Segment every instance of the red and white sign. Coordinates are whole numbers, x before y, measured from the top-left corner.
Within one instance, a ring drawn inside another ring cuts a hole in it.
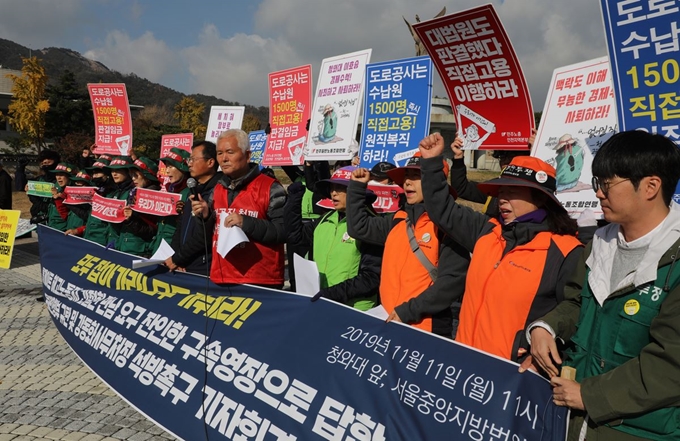
[[[244,106],[212,106],[211,109],[206,134],[205,140],[216,143],[218,138],[221,133],[231,129],[241,129],[244,116],[245,108]]]
[[[135,203],[131,208],[135,211],[141,213],[160,216],[177,215],[176,207],[176,203],[181,200],[181,196],[179,194],[138,188],[135,195]]]
[[[191,153],[191,148],[193,144],[193,133],[183,133],[181,134],[170,134],[162,136],[160,154],[160,158],[164,158],[168,156],[170,149],[176,147]],[[158,176],[163,190],[166,191],[168,183],[168,177],[165,164],[163,161],[159,161],[159,167]]]
[[[486,149],[525,150],[532,129],[535,125],[531,100],[524,76],[512,45],[492,5],[485,5],[461,12],[414,24],[413,28],[430,55],[445,86],[456,118],[459,134],[465,141],[463,149]]]
[[[88,203],[92,203],[93,196],[95,192],[95,187],[73,186],[67,186],[64,190],[65,198],[63,203],[72,205]]]
[[[96,193],[92,197],[92,210],[91,215],[98,219],[112,223],[122,223],[125,219],[123,211],[126,204],[126,200],[107,198],[103,197]]]
[[[132,123],[130,109],[125,84],[98,84],[88,84],[88,90],[92,104],[95,122],[96,146],[92,151],[96,154],[104,154],[128,156],[132,148]]]
[[[392,213],[399,210],[400,195],[404,193],[402,187],[395,185],[391,185],[373,184],[369,183],[368,188],[376,194],[377,198],[375,202],[372,205],[374,209],[377,213]]]
[[[372,205],[373,209],[379,214],[395,212],[399,210],[400,195],[403,194],[403,188],[397,185],[368,184],[367,188],[375,193],[377,197],[376,201]],[[331,198],[325,198],[318,201],[316,205],[323,208],[332,210],[335,209]]]
[[[270,121],[271,131],[267,139],[267,144],[262,164],[267,166],[300,165],[304,162],[303,152],[307,136],[306,125],[307,121],[310,117],[312,96],[312,65],[307,65],[286,70],[270,73],[269,78]]]

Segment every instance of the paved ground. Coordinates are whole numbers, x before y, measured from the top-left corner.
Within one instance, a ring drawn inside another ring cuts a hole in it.
[[[34,301],[40,294],[40,271],[37,242],[33,239],[17,240],[10,270],[0,269],[0,441],[41,440],[45,439],[71,441],[128,440],[137,441],[174,439],[120,399],[111,391],[75,356],[54,327],[44,304]]]

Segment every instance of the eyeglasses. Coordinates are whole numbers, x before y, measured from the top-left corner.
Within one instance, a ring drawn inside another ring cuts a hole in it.
[[[598,177],[594,176],[591,181],[592,187],[595,193],[600,189],[606,198],[610,189],[615,186],[621,183],[626,181],[630,181],[630,178],[625,178],[620,181],[613,184],[609,181],[600,180]]]
[[[186,159],[187,164],[190,164],[199,160],[206,160],[206,158],[202,157],[190,157]]]

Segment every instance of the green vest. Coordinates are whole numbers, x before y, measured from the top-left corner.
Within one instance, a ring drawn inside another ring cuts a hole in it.
[[[157,232],[150,245],[150,252],[152,256],[159,248],[163,239],[165,239],[168,244],[171,244],[173,236],[177,227],[177,223],[179,219],[179,215],[171,215],[159,218],[157,225]],[[178,194],[180,201],[187,201],[190,189],[186,188]],[[190,210],[190,203],[185,208]]]
[[[347,232],[346,216],[340,221],[338,211],[332,211],[324,216],[314,230],[313,257],[319,271],[321,289],[333,286],[357,276],[361,259],[360,246],[360,241],[350,237]],[[375,306],[377,302],[377,295],[366,298],[355,298],[350,300],[349,306],[365,311]]]
[[[63,219],[59,213],[54,199],[52,199],[48,207],[47,214],[47,221],[49,226],[58,230],[62,231],[66,231],[67,227],[67,220]],[[55,186],[58,192],[62,192],[64,189],[55,184]]]
[[[86,224],[86,228],[83,237],[88,240],[99,244],[105,246],[107,245],[107,241],[109,237],[109,226],[108,222],[99,219],[94,217],[90,214],[87,220]]]
[[[321,215],[314,213],[313,196],[313,192],[308,189],[306,189],[302,199],[301,214],[302,218],[306,220],[311,219],[316,219]]]
[[[85,221],[80,217],[73,212],[74,211],[69,211],[68,216],[66,222],[66,230],[79,228],[80,227],[84,225],[85,225]]]
[[[107,245],[112,242],[116,243],[115,244],[115,248],[120,250],[118,242],[120,241],[120,236],[122,228],[122,224],[116,224],[105,222],[107,225],[107,237],[103,245]],[[119,190],[115,191],[106,197],[122,200],[127,200],[131,189],[121,192]]]
[[[586,282],[581,294],[582,300],[577,330],[571,340],[574,344],[574,349],[566,352],[565,365],[576,367],[576,381],[581,382],[585,378],[601,375],[637,357],[645,346],[651,342],[649,329],[652,321],[658,314],[661,305],[669,292],[663,290],[671,265],[666,265],[657,269],[656,280],[622,295],[607,298],[601,307],[595,298]],[[622,423],[606,426],[633,436],[653,440],[680,439],[680,408],[670,407],[660,409],[635,418],[624,419]],[[680,271],[676,271],[672,274],[670,287],[676,287],[680,281]]]
[[[49,205],[47,214],[48,216],[48,225],[51,227],[61,231],[66,231],[67,227],[67,221],[62,218],[57,209],[53,200]]]

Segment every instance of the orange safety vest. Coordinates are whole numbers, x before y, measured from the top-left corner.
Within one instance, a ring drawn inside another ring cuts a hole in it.
[[[418,296],[430,286],[433,282],[427,270],[412,251],[406,229],[408,224],[404,221],[400,221],[393,227],[388,235],[385,245],[382,263],[380,286],[380,301],[389,315],[396,307]],[[434,266],[438,266],[439,248],[439,243],[436,226],[425,212],[412,226],[420,248],[428,259]],[[432,319],[428,317],[410,325],[432,333]],[[393,220],[406,219],[407,215],[405,211],[401,210],[395,213]]]
[[[558,271],[565,258],[572,250],[581,245],[575,237],[543,232],[539,233],[528,243],[517,246],[503,256],[506,242],[502,235],[502,227],[497,220],[491,219],[496,225],[491,232],[479,238],[474,248],[466,280],[466,286],[460,313],[456,341],[507,359],[515,359],[517,354],[512,354],[512,349],[519,331],[523,331],[533,302],[536,296],[555,296],[555,283],[541,283],[545,271],[549,270],[552,278],[556,280]],[[557,252],[548,252],[553,242],[557,247]]]

